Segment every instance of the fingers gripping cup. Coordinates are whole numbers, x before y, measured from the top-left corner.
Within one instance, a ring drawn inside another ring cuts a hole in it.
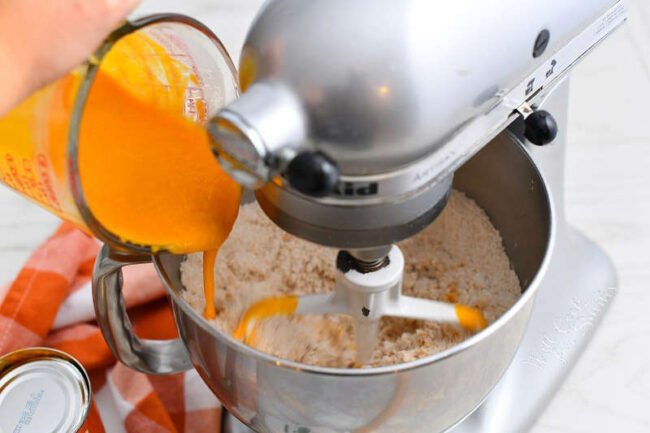
[[[238,89],[234,66],[218,39],[200,23],[180,15],[155,15],[124,24],[111,34],[88,61],[60,80],[40,91],[0,120],[0,181],[59,216],[74,223],[119,250],[150,252],[164,249],[177,252],[205,250],[217,247],[227,235],[238,212],[240,189],[221,169],[211,152],[204,125],[222,106],[236,98]]]

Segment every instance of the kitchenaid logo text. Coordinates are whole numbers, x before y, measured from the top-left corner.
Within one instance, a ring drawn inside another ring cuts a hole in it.
[[[578,344],[585,339],[593,328],[605,309],[617,292],[616,288],[609,288],[599,292],[594,300],[582,300],[576,297],[572,299],[568,311],[562,315],[556,317],[552,324],[552,329],[544,333],[541,340],[525,358],[523,363],[542,370],[553,360],[559,361],[562,365],[566,365],[575,354],[574,350]]]
[[[372,196],[378,194],[378,182],[363,182],[359,183],[345,182],[337,184],[333,191],[333,195],[343,196],[347,197],[366,196]]]
[[[414,180],[416,182],[428,181],[434,177],[439,172],[434,169],[440,165],[438,164],[433,164],[430,166],[426,167],[421,171],[417,173],[416,174]]]

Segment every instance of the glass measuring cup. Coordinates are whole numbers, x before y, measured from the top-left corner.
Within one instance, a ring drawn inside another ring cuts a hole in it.
[[[223,105],[238,97],[238,87],[235,68],[219,39],[202,24],[188,17],[174,14],[160,14],[125,23],[112,33],[89,60],[66,76],[35,94],[0,120],[0,181],[60,217],[73,223],[117,249],[146,252],[170,248],[167,242],[137,242],[122,233],[110,229],[90,205],[82,177],[79,157],[80,151],[92,135],[82,133],[93,109],[101,106],[101,100],[96,96],[98,76],[107,75],[135,99],[173,116],[182,117],[203,126]],[[108,162],[103,178],[107,186],[116,181],[116,175],[111,175],[112,168]],[[117,127],[107,123],[91,132],[99,136]],[[143,129],[161,127],[144,123],[136,126]],[[119,63],[105,60],[120,54]],[[133,208],[133,215],[147,210]]]

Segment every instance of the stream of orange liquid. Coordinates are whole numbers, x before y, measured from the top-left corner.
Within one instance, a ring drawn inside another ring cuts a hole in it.
[[[216,318],[217,312],[214,303],[215,288],[214,279],[214,269],[218,250],[210,250],[203,253],[203,271],[204,291],[205,301],[206,303],[204,313],[204,317],[209,320]]]

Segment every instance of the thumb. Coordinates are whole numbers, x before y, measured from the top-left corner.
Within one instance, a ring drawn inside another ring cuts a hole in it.
[[[108,33],[118,25],[139,2],[139,0],[0,0],[0,117],[35,91],[65,74],[85,60],[101,43]]]

